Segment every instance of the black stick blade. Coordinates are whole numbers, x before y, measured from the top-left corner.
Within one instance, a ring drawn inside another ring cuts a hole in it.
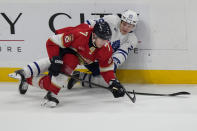
[[[169,94],[169,96],[173,96],[184,95],[190,95],[190,93],[188,92],[182,91],[184,92],[180,92]]]
[[[153,96],[173,96],[186,95],[190,95],[190,93],[189,92],[181,91],[183,92],[179,92],[170,94],[161,94],[157,93],[159,94],[155,93],[144,93],[140,92],[136,92],[134,93],[138,95],[142,95]],[[132,91],[128,91],[128,93],[133,94],[134,94]]]
[[[132,102],[135,103],[136,101],[135,91],[133,90],[133,92],[131,93],[126,90],[124,87],[123,89],[126,94]],[[133,97],[130,96],[130,94],[133,94]],[[130,93],[130,94],[129,94]]]

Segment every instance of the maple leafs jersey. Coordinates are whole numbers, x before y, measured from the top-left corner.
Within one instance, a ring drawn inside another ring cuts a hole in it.
[[[81,24],[75,27],[69,27],[58,30],[56,32],[57,35],[51,36],[47,43],[47,49],[50,59],[54,56],[58,56],[60,51],[59,47],[64,48],[70,48],[76,52],[79,57],[83,60],[85,64],[90,64],[96,61],[100,62],[99,63],[100,70],[101,74],[107,83],[111,80],[116,78],[115,77],[114,72],[113,73],[114,65],[112,58],[112,48],[110,44],[109,43],[105,43],[105,45],[101,48],[95,48],[92,43],[92,33],[93,29],[90,25],[86,24]]]
[[[94,26],[96,22],[97,21],[106,21],[109,25],[112,31],[112,36],[110,42],[111,45],[113,49],[113,54],[112,56],[115,63],[116,68],[117,67],[124,63],[124,62],[127,58],[129,52],[136,47],[137,43],[137,38],[133,32],[129,33],[125,35],[122,35],[120,31],[120,25],[121,19],[116,15],[108,15],[98,20],[87,20],[86,23],[92,26]]]

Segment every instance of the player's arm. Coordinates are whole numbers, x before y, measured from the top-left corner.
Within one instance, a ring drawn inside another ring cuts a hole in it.
[[[93,20],[91,19],[85,21],[85,23],[89,25],[94,26],[96,22],[101,21],[105,21],[110,25],[114,25],[114,24],[119,22],[116,22],[120,19],[119,18],[117,15],[106,15],[108,16],[103,16],[105,17],[97,19]]]
[[[60,54],[61,47],[62,48],[66,48],[70,46],[73,40],[73,34],[69,32],[65,33],[64,33],[51,36],[48,40],[46,44],[46,46],[49,58],[51,62],[51,64],[49,68],[49,73],[54,76],[56,76],[61,72],[61,68],[63,64],[62,57]]]
[[[111,23],[112,19],[111,18],[112,15],[109,15],[102,18],[96,19],[92,20],[94,19],[89,19],[85,21],[85,23],[93,27],[96,23],[96,22],[101,21],[106,21],[107,23]]]
[[[104,48],[108,49],[104,51],[102,57],[99,58],[99,61],[100,73],[106,82],[109,84],[109,88],[111,89],[112,93],[113,94],[115,98],[122,97],[126,94],[125,93],[123,89],[123,87],[117,79],[114,72],[114,65],[113,60],[111,56],[112,56],[112,51],[111,53],[112,48],[111,48],[110,44],[106,44],[106,47]],[[107,52],[109,53],[106,53]]]
[[[135,48],[137,44],[137,37],[133,34],[132,34],[127,41],[120,46],[116,51],[116,52],[113,53],[112,57],[115,64],[114,65],[115,68],[114,69],[115,72],[117,68],[125,62],[128,56],[129,52]]]
[[[111,81],[109,80],[116,79],[113,69],[114,69],[114,64],[112,58],[108,58],[110,59],[107,59],[103,61],[99,61],[99,64],[100,72],[105,81],[108,83]]]
[[[93,27],[95,26],[93,25],[95,25],[97,20],[88,19],[90,20],[86,20],[85,23]]]
[[[112,58],[108,59],[104,61],[103,60],[100,64],[100,73],[103,77],[105,81],[109,84],[109,89],[110,87],[111,91],[115,98],[122,97],[125,95],[125,92],[124,92],[122,84],[118,81],[115,75],[113,70],[114,68],[114,64]]]

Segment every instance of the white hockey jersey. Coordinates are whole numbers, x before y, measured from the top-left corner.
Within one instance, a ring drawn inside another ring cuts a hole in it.
[[[97,20],[86,20],[86,23],[92,26],[97,22],[95,21],[103,21],[103,20],[107,22],[110,26],[112,33],[111,42],[110,42],[113,49],[113,55],[112,55],[115,65],[115,71],[117,67],[124,63],[125,60],[127,59],[128,55],[129,52],[136,47],[137,43],[137,39],[136,35],[132,32],[125,35],[122,35],[120,31],[120,25],[121,19],[116,15],[109,15]]]

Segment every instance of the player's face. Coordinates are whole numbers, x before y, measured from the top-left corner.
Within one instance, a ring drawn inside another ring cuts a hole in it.
[[[105,45],[106,42],[107,44],[108,40],[104,40],[98,37],[95,39],[95,44],[97,48],[101,48],[104,44]]]
[[[125,35],[130,32],[131,32],[131,31],[135,26],[135,25],[127,23],[123,21],[122,21],[120,25],[120,32],[124,35]]]

